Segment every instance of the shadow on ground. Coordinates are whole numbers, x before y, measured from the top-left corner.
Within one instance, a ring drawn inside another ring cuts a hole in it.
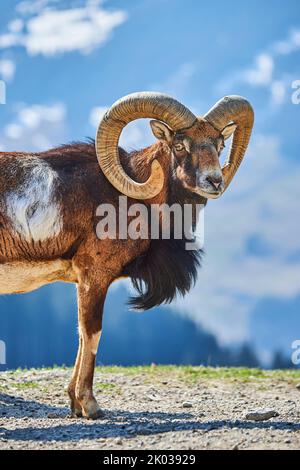
[[[46,442],[57,441],[70,441],[91,440],[103,438],[131,438],[135,436],[152,435],[163,433],[189,430],[202,431],[203,432],[227,428],[254,429],[270,429],[300,431],[300,424],[284,421],[254,422],[239,420],[227,420],[203,421],[197,420],[195,415],[188,413],[142,412],[131,412],[118,410],[112,411],[106,409],[104,419],[96,421],[87,421],[83,419],[71,420],[69,416],[69,409],[62,407],[57,407],[0,393],[0,418],[27,418],[40,420],[46,419],[46,425],[42,425],[39,421],[38,426],[19,427],[13,430],[0,427],[0,436],[1,440],[38,441]],[[48,418],[49,414],[55,414],[55,419]],[[57,420],[63,420],[62,424],[55,425]]]

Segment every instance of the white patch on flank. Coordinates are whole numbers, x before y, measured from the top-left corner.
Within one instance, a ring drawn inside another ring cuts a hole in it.
[[[35,156],[22,161],[26,176],[25,180],[17,189],[10,192],[6,195],[6,203],[7,213],[11,220],[15,231],[28,241],[42,241],[56,236],[60,233],[62,226],[62,220],[59,205],[55,199],[55,181],[57,177],[56,172],[44,161]]]

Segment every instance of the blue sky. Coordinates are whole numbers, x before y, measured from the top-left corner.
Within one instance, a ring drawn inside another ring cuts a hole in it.
[[[205,113],[224,94],[242,94],[252,102],[256,116],[255,128],[249,151],[241,169],[230,189],[220,200],[209,202],[205,217],[205,248],[207,253],[197,286],[187,297],[170,307],[180,314],[189,316],[198,324],[217,335],[220,342],[230,344],[247,339],[257,346],[266,359],[271,350],[282,348],[288,355],[291,341],[300,337],[300,264],[299,209],[300,187],[299,140],[300,106],[291,102],[293,80],[300,80],[300,15],[299,2],[274,0],[240,2],[233,0],[208,2],[191,0],[69,1],[30,1],[2,0],[0,23],[0,76],[7,84],[7,105],[0,105],[0,148],[4,150],[40,150],[71,140],[79,140],[95,134],[95,127],[104,109],[121,96],[134,91],[153,89],[171,94],[199,114]],[[138,147],[154,142],[146,122],[138,122],[129,126],[121,140],[126,147]]]

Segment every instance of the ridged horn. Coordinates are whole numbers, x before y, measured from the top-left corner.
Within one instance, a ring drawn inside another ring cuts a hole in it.
[[[149,199],[157,195],[162,189],[164,181],[164,175],[161,166],[157,160],[152,161],[151,174],[147,181],[143,183],[136,182],[126,174],[120,162],[118,147],[119,138],[124,127],[132,121],[141,118],[152,118],[160,120],[164,122],[174,131],[190,127],[197,120],[196,116],[181,103],[169,96],[161,93],[153,92],[138,92],[126,96],[115,102],[109,110],[104,115],[99,125],[96,136],[96,151],[99,164],[105,176],[117,190],[129,197],[137,199]]]
[[[239,167],[243,159],[249,142],[254,121],[254,112],[252,107],[246,99],[240,96],[233,95],[231,96],[227,96],[218,101],[203,117],[221,132],[230,122],[234,122],[237,126],[233,136],[232,143],[224,165],[222,169],[225,185],[224,191],[227,189]]]

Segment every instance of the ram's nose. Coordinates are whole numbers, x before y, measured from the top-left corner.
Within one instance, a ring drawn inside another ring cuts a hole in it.
[[[223,178],[222,175],[218,174],[211,174],[206,177],[207,182],[211,185],[212,185],[214,189],[218,191],[221,190],[223,182]]]

